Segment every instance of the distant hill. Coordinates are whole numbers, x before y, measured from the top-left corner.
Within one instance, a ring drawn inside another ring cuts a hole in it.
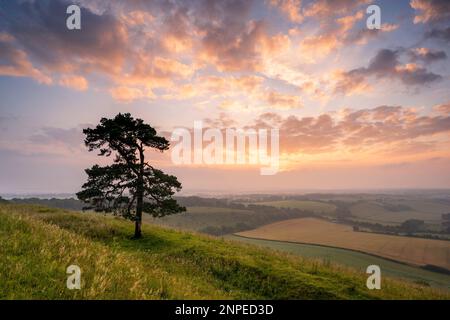
[[[143,228],[144,239],[134,240],[129,237],[133,234],[133,224],[118,218],[106,217],[99,214],[73,212],[33,205],[1,204],[0,209],[0,271],[0,299],[230,299],[450,299],[449,294],[417,285],[383,278],[383,290],[368,290],[365,285],[367,275],[340,266],[301,258],[265,249],[187,232],[182,232],[147,224]],[[66,267],[72,264],[78,265],[82,271],[82,290],[66,290]]]
[[[84,203],[79,200],[72,198],[65,199],[55,198],[48,199],[34,198],[14,198],[8,201],[12,203],[19,204],[30,204],[41,205],[56,208],[72,210],[82,210]]]

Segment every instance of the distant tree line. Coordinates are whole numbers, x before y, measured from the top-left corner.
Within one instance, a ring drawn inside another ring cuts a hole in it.
[[[415,237],[434,239],[441,239],[446,240],[449,238],[444,236],[443,238],[440,234],[448,234],[448,231],[434,232],[436,235],[431,234],[427,229],[424,221],[416,219],[410,219],[405,221],[401,224],[396,226],[390,225],[384,225],[379,223],[361,222],[363,221],[346,220],[345,223],[353,226],[353,230],[356,231],[363,232],[367,230],[371,232],[394,235],[405,235]]]
[[[200,230],[200,232],[211,235],[218,236],[240,232],[252,229],[255,228],[250,225],[246,223],[240,222],[233,226],[208,226]]]
[[[402,204],[396,204],[386,203],[382,203],[382,207],[388,211],[395,212],[408,211],[413,209],[410,206]]]
[[[71,210],[82,210],[83,206],[84,206],[82,202],[78,200],[73,198],[63,199],[53,198],[49,199],[31,198],[14,198],[8,201],[11,203],[22,204],[27,204],[42,205],[50,207]]]
[[[442,220],[443,220],[442,224],[444,228],[445,232],[450,233],[450,213],[447,213],[442,215]]]
[[[8,201],[12,203],[23,204],[30,204],[43,205],[51,207],[56,208],[71,210],[82,210],[85,205],[82,201],[74,198],[70,198],[62,199],[58,198],[44,199],[38,198],[32,197],[34,198],[15,198]],[[207,198],[194,196],[190,197],[175,197],[180,204],[187,207],[192,207],[196,206],[203,207],[218,207],[225,208],[242,209],[246,209],[246,206],[240,203],[234,203],[227,199]],[[7,200],[0,198],[0,202],[7,202]]]
[[[336,219],[340,222],[344,222],[352,216],[349,206],[352,204],[347,202],[335,200],[334,201],[330,201],[329,203],[335,205],[336,208],[334,214],[335,212]]]
[[[201,207],[219,207],[226,208],[231,207],[230,204],[230,200],[226,199],[212,198],[206,198],[195,196],[191,196],[185,197],[175,196],[177,197],[173,197],[183,206],[188,207],[200,206]],[[241,206],[245,209],[244,205]]]
[[[392,225],[386,225],[378,223],[374,223],[358,221],[351,220],[346,222],[354,226],[360,228],[353,228],[357,231],[361,230],[361,228],[366,228],[371,230],[375,232],[395,234],[402,233],[408,233],[421,232],[425,231],[425,224],[423,220],[411,219],[405,221],[400,225],[396,226]]]

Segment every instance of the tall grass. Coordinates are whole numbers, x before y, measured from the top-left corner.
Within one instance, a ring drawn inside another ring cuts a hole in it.
[[[119,219],[92,214],[72,212],[36,206],[12,205],[0,205],[0,299],[256,299],[406,299],[415,298],[426,299],[449,298],[449,294],[407,283],[384,279],[382,290],[369,291],[365,286],[366,275],[329,263],[324,264],[319,261],[306,259],[265,249],[210,237],[148,225],[143,226],[144,239],[132,240],[133,228],[132,223]],[[80,266],[82,273],[82,290],[68,290],[66,286],[66,267],[72,264]]]

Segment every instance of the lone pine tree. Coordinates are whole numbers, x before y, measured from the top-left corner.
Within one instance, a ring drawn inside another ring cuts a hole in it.
[[[156,130],[141,119],[134,119],[129,113],[119,114],[113,119],[102,118],[95,129],[87,128],[82,131],[86,135],[85,144],[91,151],[99,149],[99,156],[107,156],[115,155],[114,163],[108,166],[95,165],[91,168],[85,170],[88,176],[88,181],[82,185],[82,190],[76,194],[78,198],[88,204],[85,209],[92,209],[98,212],[112,213],[126,218],[135,221],[135,238],[141,238],[142,212],[147,213],[156,217],[160,217],[185,211],[186,209],[178,204],[176,200],[172,198],[175,192],[181,190],[181,184],[175,176],[166,174],[150,165],[145,158],[146,147],[153,148],[163,152],[169,148],[169,142],[163,137],[157,135]]]

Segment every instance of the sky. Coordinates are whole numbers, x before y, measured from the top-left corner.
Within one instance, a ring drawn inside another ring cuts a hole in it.
[[[94,0],[64,1],[0,0],[0,193],[75,193],[86,179],[84,169],[96,163],[107,164],[112,160],[98,157],[84,146],[82,129],[96,125],[102,117],[113,117],[120,112],[128,112],[152,125],[160,134],[169,138],[176,128],[192,129],[195,121],[201,121],[209,128],[279,129],[279,171],[273,175],[261,175],[260,167],[248,164],[175,164],[171,157],[172,149],[164,153],[148,151],[147,156],[154,165],[178,177],[184,192],[236,193],[243,192],[280,192],[300,190],[384,189],[407,188],[450,188],[450,2],[446,0],[416,0],[382,1],[356,0],[203,0],[116,1]],[[66,7],[76,3],[81,9],[81,30],[68,30]],[[365,9],[374,4],[381,9],[381,29],[368,29],[366,22],[370,15]]]

